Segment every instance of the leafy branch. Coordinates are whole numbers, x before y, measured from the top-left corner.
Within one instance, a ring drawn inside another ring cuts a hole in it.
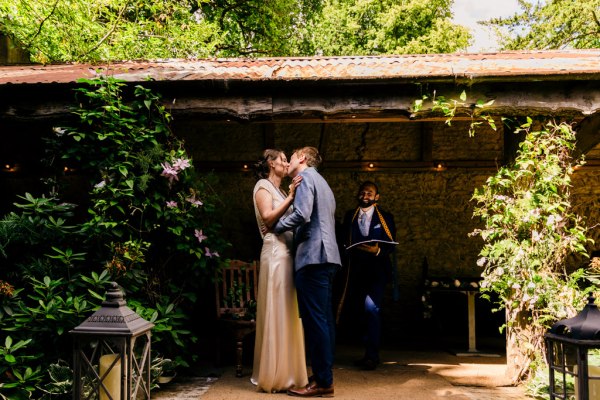
[[[493,105],[494,100],[490,100],[486,102],[482,100],[478,100],[473,104],[467,103],[467,98],[465,90],[461,93],[458,100],[454,99],[447,99],[443,96],[436,96],[436,91],[434,90],[432,95],[423,95],[421,99],[415,100],[413,106],[413,112],[417,113],[422,110],[427,103],[430,103],[430,108],[432,112],[440,112],[447,118],[445,122],[450,127],[452,120],[455,118],[458,108],[468,110],[467,113],[471,120],[469,127],[469,136],[472,137],[475,135],[476,129],[480,124],[487,123],[494,131],[497,129],[496,124],[492,116],[482,111]]]

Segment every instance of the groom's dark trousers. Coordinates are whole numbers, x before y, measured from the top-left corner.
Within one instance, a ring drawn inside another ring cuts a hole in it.
[[[305,266],[296,271],[295,278],[300,314],[303,323],[308,353],[314,378],[321,387],[330,387],[334,381],[332,372],[335,346],[335,322],[332,307],[332,286],[334,276],[339,266],[335,264],[313,264]]]

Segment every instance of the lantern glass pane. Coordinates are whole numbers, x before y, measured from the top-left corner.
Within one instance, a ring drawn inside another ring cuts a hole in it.
[[[150,399],[150,389],[151,385],[150,378],[150,367],[151,359],[150,346],[151,342],[150,337],[150,333],[132,338],[131,349],[132,347],[132,368],[131,366],[132,382],[131,387],[132,399],[141,400]]]
[[[81,391],[83,398],[93,400],[121,400],[123,392],[123,387],[122,383],[124,370],[122,360],[122,355],[126,348],[126,340],[122,337],[95,337],[88,340],[82,340],[80,348],[81,368]]]
[[[600,400],[600,349],[589,349],[587,354],[588,364],[589,393],[589,400]]]
[[[556,399],[575,399],[575,386],[577,370],[577,348],[569,343],[556,341],[552,341],[548,344],[551,346],[551,362],[550,366],[553,370],[551,386],[551,389]]]

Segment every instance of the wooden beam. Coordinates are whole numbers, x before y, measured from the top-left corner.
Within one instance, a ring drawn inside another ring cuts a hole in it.
[[[499,166],[498,162],[494,160],[472,160],[450,161],[396,161],[369,160],[365,161],[324,161],[321,167],[324,170],[343,170],[358,171],[379,172],[401,170],[444,171],[451,169],[466,169],[497,170]],[[250,171],[253,161],[239,161],[207,162],[198,161],[194,164],[198,170],[228,172],[240,171],[238,172]]]

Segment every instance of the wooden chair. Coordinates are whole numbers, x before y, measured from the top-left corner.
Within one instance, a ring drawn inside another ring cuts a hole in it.
[[[218,271],[215,281],[216,304],[217,318],[220,329],[217,339],[219,341],[217,351],[217,362],[220,363],[220,333],[231,333],[236,343],[236,376],[240,378],[243,374],[242,368],[243,356],[243,341],[246,336],[254,332],[256,328],[255,314],[258,285],[258,277],[259,263],[255,261],[250,263],[232,259],[229,264]]]

